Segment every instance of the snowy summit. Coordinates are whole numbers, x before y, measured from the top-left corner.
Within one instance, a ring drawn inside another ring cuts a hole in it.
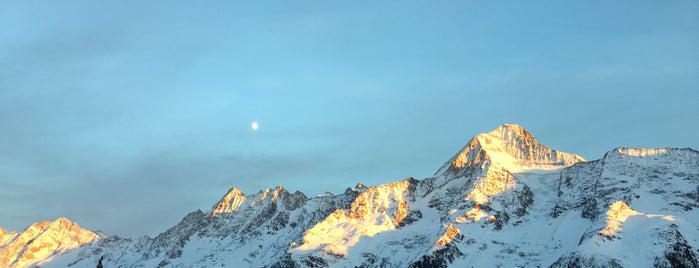
[[[699,233],[699,152],[692,149],[661,148],[655,149],[617,148],[607,152],[602,159],[587,161],[580,156],[548,148],[520,125],[507,124],[471,139],[431,177],[419,180],[412,178],[371,187],[358,184],[341,194],[310,197],[300,192],[291,193],[281,186],[248,195],[233,187],[208,212],[196,211],[184,217],[181,222],[153,238],[129,239],[89,232],[64,219],[36,224],[19,233],[0,230],[0,265],[7,267],[93,267],[102,256],[105,267],[621,267],[698,267]]]

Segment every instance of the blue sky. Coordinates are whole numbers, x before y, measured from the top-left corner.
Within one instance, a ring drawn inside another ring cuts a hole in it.
[[[186,213],[199,209],[207,211],[231,187],[238,187],[247,194],[278,185],[313,196],[329,190],[337,194],[359,182],[372,186],[409,177],[428,178],[472,137],[504,123],[520,123],[546,145],[594,160],[615,147],[699,147],[699,1],[672,1],[439,1],[268,1],[251,4],[234,1],[208,1],[204,4],[185,1],[116,1],[4,1],[0,3],[0,114],[0,225],[9,230],[21,230],[33,222],[64,216],[87,228],[125,236],[154,235],[177,223]],[[255,120],[261,127],[254,132],[249,126]]]

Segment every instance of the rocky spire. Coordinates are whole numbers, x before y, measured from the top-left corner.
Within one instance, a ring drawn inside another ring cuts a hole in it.
[[[221,200],[214,206],[209,214],[211,218],[222,214],[230,214],[243,209],[263,206],[266,204],[273,203],[281,206],[286,209],[292,210],[297,208],[303,204],[308,198],[306,195],[298,191],[290,195],[290,193],[280,185],[273,189],[271,188],[265,189],[255,194],[247,196],[240,190],[236,188],[231,188],[227,194],[223,196]]]
[[[211,217],[221,214],[230,213],[237,211],[238,209],[243,203],[246,199],[245,194],[240,190],[234,187],[229,190],[227,194],[223,196],[221,200],[213,207],[210,213]]]

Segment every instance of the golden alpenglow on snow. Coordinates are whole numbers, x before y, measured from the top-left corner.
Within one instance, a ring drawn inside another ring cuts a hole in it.
[[[471,139],[438,169],[434,176],[421,179],[410,178],[368,187],[360,182],[338,194],[328,192],[310,197],[299,191],[291,193],[281,186],[266,188],[248,196],[236,187],[231,188],[206,212],[199,210],[189,213],[180,222],[156,236],[134,239],[97,235],[63,219],[35,224],[20,233],[8,233],[0,228],[0,265],[14,268],[38,265],[42,267],[93,267],[102,257],[105,267],[393,267],[572,267],[695,267],[699,266],[696,252],[699,248],[699,152],[692,149],[663,148],[655,149],[618,148],[607,151],[601,159],[586,161],[580,156],[547,147],[521,126],[507,124]]]
[[[45,221],[36,223],[26,229],[20,233],[12,233],[6,234],[0,230],[0,267],[16,268],[23,267],[29,267],[33,265],[43,265],[45,263],[50,263],[53,257],[57,255],[83,246],[99,239],[98,235],[90,231],[83,229],[77,224],[71,222],[64,218],[59,218],[52,222]]]

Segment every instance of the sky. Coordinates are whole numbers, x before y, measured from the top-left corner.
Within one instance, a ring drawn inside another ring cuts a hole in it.
[[[180,221],[187,213],[200,209],[206,212],[233,186],[248,194],[279,185],[313,196],[329,191],[338,194],[357,183],[377,185],[410,177],[426,179],[473,137],[508,122],[522,125],[544,144],[594,160],[615,147],[699,147],[699,2],[691,0],[663,1],[285,1],[0,1],[0,124],[0,225],[9,231],[20,231],[35,222],[65,217],[88,229],[126,237],[154,236]]]

